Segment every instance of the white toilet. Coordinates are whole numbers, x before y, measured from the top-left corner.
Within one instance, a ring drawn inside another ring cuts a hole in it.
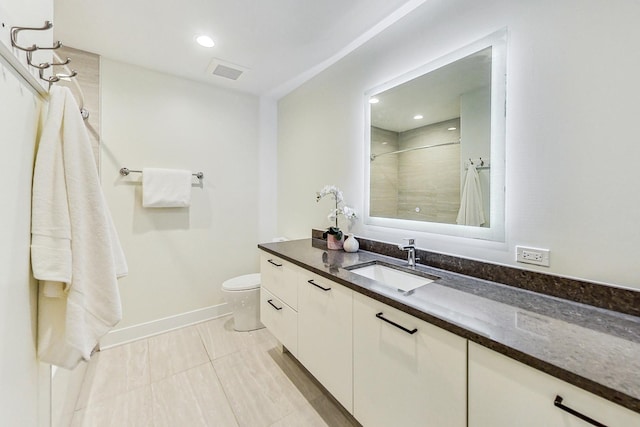
[[[234,323],[234,329],[237,331],[249,331],[264,328],[264,326],[260,321],[260,293],[261,277],[260,273],[254,273],[240,276],[227,280],[222,285],[222,290],[226,301],[233,313]]]

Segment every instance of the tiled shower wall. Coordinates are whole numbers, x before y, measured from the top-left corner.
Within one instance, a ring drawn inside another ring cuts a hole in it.
[[[376,217],[385,217],[455,224],[460,204],[460,144],[455,144],[378,157],[371,164],[371,190],[371,210],[370,215]],[[371,130],[371,153],[376,154],[418,147],[460,141],[460,119],[457,118],[399,133],[374,127]],[[449,131],[453,127],[457,129]]]
[[[398,155],[383,155],[370,162],[370,196],[370,215],[374,217],[383,217],[396,218],[398,214]],[[398,134],[399,133],[375,127],[371,127],[371,153],[375,155],[397,151],[398,149]]]
[[[399,154],[398,193],[398,216],[403,219],[455,224],[460,204],[460,145],[456,144],[413,151]],[[399,146],[401,150],[418,147],[459,141],[460,118],[437,123],[400,133],[399,138]],[[453,127],[457,128],[452,131],[447,130]]]

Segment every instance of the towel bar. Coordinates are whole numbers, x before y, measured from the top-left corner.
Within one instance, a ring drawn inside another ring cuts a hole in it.
[[[142,173],[142,170],[131,170],[125,167],[124,167],[120,169],[120,175],[125,176],[129,175],[131,173]],[[204,175],[203,172],[196,172],[198,173],[193,173],[192,175],[199,179],[203,179]]]

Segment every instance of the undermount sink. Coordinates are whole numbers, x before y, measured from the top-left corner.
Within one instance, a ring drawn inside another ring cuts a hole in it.
[[[401,267],[379,262],[366,263],[368,264],[354,266],[346,269],[354,273],[363,276],[381,283],[388,287],[405,293],[409,293],[420,287],[430,283],[439,278],[417,271],[408,271]]]

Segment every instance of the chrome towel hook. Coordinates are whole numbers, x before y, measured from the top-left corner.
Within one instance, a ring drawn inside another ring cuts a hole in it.
[[[46,63],[40,63],[39,65],[32,62],[32,56],[33,51],[29,51],[26,53],[27,61],[28,65],[38,69],[46,69],[52,66],[63,66],[69,64],[71,61],[71,59],[67,57],[65,61],[57,63],[56,62]]]
[[[37,64],[33,62],[33,52],[40,50],[55,50],[61,48],[63,44],[59,41],[54,42],[52,46],[38,46],[34,44],[29,47],[21,46],[18,42],[18,34],[22,31],[45,31],[53,28],[53,23],[50,21],[46,21],[42,27],[20,27],[18,26],[12,27],[10,33],[12,46],[18,49],[26,52],[26,58],[27,64],[39,70],[39,77],[50,84],[60,81],[61,79],[74,78],[77,74],[76,70],[71,70],[69,74],[55,74],[51,76],[45,76],[43,71],[52,67],[53,66],[65,66],[70,62],[70,58],[68,58],[64,61],[58,60],[58,62],[49,62]]]
[[[53,23],[50,21],[46,21],[42,27],[12,27],[10,33],[12,46],[20,50],[27,52],[32,52],[36,50],[45,49],[45,50],[56,49],[60,48],[63,44],[59,41],[56,41],[53,46],[49,47],[41,47],[34,44],[29,47],[20,46],[18,42],[18,33],[21,31],[44,31],[53,28]]]
[[[55,83],[61,80],[62,79],[69,79],[77,76],[78,73],[74,70],[71,70],[71,74],[57,74],[50,76],[44,76],[44,69],[48,68],[49,67],[39,68],[39,76],[41,79],[50,83]]]

